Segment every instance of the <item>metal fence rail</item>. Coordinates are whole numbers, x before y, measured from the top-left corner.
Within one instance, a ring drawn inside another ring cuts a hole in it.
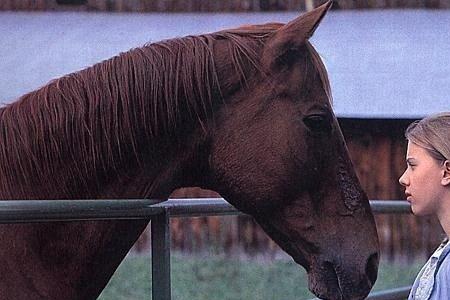
[[[407,287],[403,287],[391,289],[375,292],[370,293],[366,300],[400,300],[407,299],[412,286],[405,286]],[[310,299],[313,300],[321,300],[318,298],[313,298],[315,299]]]
[[[242,214],[223,199],[219,198],[203,198],[201,199],[173,199],[163,202],[159,200],[136,200],[132,199],[112,200],[28,200],[0,201],[0,223],[20,223],[43,222],[97,220],[120,219],[151,219],[152,259],[152,300],[171,300],[170,255],[170,233],[169,218],[174,217],[187,217],[227,215],[235,215]],[[406,201],[387,201],[373,200],[369,202],[374,213],[411,213],[410,206]],[[371,293],[367,299],[376,300],[387,300],[404,299],[408,294],[410,286],[396,289]]]

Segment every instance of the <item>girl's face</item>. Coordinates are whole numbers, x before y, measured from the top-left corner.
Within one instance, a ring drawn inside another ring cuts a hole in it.
[[[435,159],[431,157],[429,153],[423,148],[409,141],[406,156],[407,168],[403,174],[399,179],[400,184],[405,187],[405,192],[408,202],[410,202],[412,210],[415,215],[422,216],[436,214],[442,209],[445,187],[442,183],[445,169],[441,163]]]

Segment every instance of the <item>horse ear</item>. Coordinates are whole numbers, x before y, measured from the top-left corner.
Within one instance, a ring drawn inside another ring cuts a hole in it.
[[[313,10],[291,21],[279,29],[277,35],[280,34],[301,40],[306,40],[311,37],[323,18],[332,5],[334,1],[330,0]]]
[[[266,46],[265,55],[267,59],[272,60],[282,56],[285,52],[298,47],[302,45],[311,37],[325,15],[332,5],[334,1],[330,0],[315,9],[300,16],[279,28]]]

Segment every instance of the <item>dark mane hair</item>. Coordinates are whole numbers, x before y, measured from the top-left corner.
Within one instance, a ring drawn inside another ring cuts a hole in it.
[[[258,53],[254,50],[277,29],[283,24],[272,24],[249,26],[203,35],[178,38],[150,44],[126,52],[81,71],[73,73],[52,81],[41,88],[23,96],[18,101],[0,109],[0,171],[9,178],[0,179],[0,188],[6,191],[11,189],[10,182],[23,182],[26,187],[54,180],[57,185],[61,179],[51,177],[63,165],[68,166],[68,178],[89,190],[95,190],[85,178],[98,178],[101,174],[117,170],[126,153],[131,153],[135,162],[139,163],[139,145],[151,145],[163,134],[172,133],[186,121],[186,115],[200,124],[205,129],[204,121],[211,116],[213,109],[212,98],[221,95],[221,87],[215,67],[215,58],[213,54],[213,42],[224,39],[228,41],[231,63],[243,82],[247,81],[243,63],[248,64],[261,71]],[[313,47],[307,41],[307,48],[311,54],[313,67],[320,75],[325,88],[329,92],[329,85],[325,69]],[[60,184],[62,197],[71,197],[71,191]],[[23,190],[24,197],[28,191]]]

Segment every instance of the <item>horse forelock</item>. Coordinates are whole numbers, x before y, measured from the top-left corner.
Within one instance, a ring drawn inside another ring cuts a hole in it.
[[[139,164],[138,145],[156,143],[159,136],[173,132],[186,121],[186,116],[182,117],[181,110],[185,110],[192,120],[202,125],[212,115],[213,97],[221,94],[213,51],[213,42],[218,39],[225,39],[229,41],[232,60],[236,70],[241,70],[245,80],[244,62],[248,62],[256,68],[260,68],[257,54],[253,47],[274,30],[276,26],[254,26],[209,34],[173,39],[151,44],[126,52],[88,68],[56,79],[39,89],[23,96],[19,100],[0,109],[0,170],[3,178],[0,182],[0,187],[10,195],[19,188],[14,182],[20,182],[27,186],[38,184],[52,190],[52,186],[65,179],[55,177],[62,165],[70,165],[70,170],[64,174],[88,190],[88,178],[95,178],[99,182],[99,174],[116,170],[125,153],[133,153],[135,161]],[[58,188],[62,196],[75,197],[61,184]]]

